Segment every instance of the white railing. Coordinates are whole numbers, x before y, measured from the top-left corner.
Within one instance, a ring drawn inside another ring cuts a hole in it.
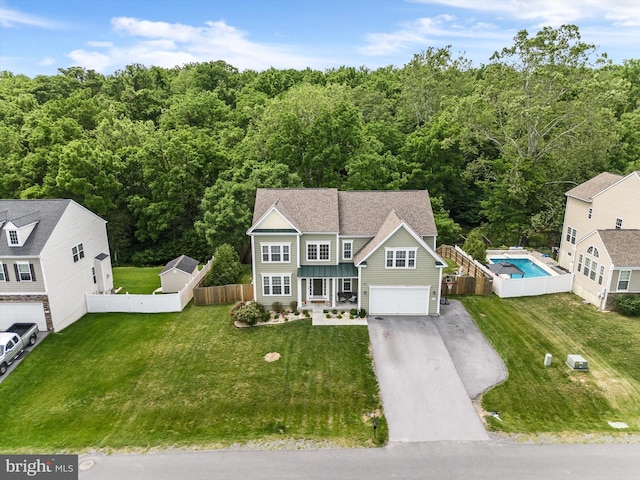
[[[141,313],[181,312],[193,297],[193,290],[211,268],[212,258],[191,280],[180,292],[168,294],[85,294],[88,313],[124,312]]]

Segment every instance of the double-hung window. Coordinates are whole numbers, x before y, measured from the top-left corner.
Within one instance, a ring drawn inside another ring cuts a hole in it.
[[[0,262],[0,282],[4,282],[9,281],[7,267],[3,262]]]
[[[621,218],[617,218],[616,221],[615,225],[615,229],[622,229],[622,225],[623,221]]]
[[[410,268],[412,269],[416,267],[416,256],[417,248],[386,248],[386,268]]]
[[[572,244],[576,244],[577,231],[576,229],[569,226],[567,229],[566,240]]]
[[[81,243],[72,248],[72,254],[74,263],[79,261],[80,259],[84,258],[84,253],[83,244]]]
[[[290,275],[263,275],[262,279],[263,283],[263,295],[268,296],[291,296],[291,280]]]
[[[32,265],[26,262],[17,262],[15,265],[16,280],[21,281],[35,281],[35,277]]]
[[[353,241],[343,241],[342,246],[342,256],[343,260],[352,260],[353,258]]]
[[[330,258],[330,242],[307,242],[307,261],[328,261]]]
[[[629,288],[630,278],[631,274],[631,270],[621,270],[619,273],[617,286],[617,290],[620,291],[627,291]]]
[[[261,244],[262,255],[262,259],[263,263],[290,263],[290,244],[270,244]]]

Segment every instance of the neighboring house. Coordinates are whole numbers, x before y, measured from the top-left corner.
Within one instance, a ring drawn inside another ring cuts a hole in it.
[[[105,221],[73,200],[0,200],[0,328],[4,329],[14,322],[36,322],[41,330],[59,331],[77,320],[87,312],[85,293],[104,293],[113,291],[113,280]]]
[[[630,292],[640,292],[640,208],[640,170],[625,176],[605,172],[566,192],[567,200],[558,264],[575,274],[573,292],[601,309],[610,308],[612,295]]]
[[[438,315],[440,307],[440,289],[444,262],[435,251],[437,234],[428,191],[340,191],[332,188],[318,189],[257,189],[252,227],[246,232],[251,238],[254,299],[268,307],[277,301],[287,307],[293,300],[303,307],[315,302],[336,306],[349,306],[365,310],[371,315],[394,314]]]
[[[180,256],[168,262],[160,274],[162,291],[164,293],[175,293],[180,291],[198,274],[198,261],[185,255]]]

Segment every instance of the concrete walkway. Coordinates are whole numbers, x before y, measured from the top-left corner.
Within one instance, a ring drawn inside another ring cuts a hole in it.
[[[441,317],[412,316],[369,317],[369,331],[378,379],[380,386],[385,414],[389,427],[389,441],[394,442],[455,441],[468,441],[489,440],[488,435],[470,399],[506,377],[506,369],[497,355],[484,338],[459,302],[452,301],[450,305],[442,306]]]
[[[314,306],[312,316],[312,326],[329,326],[352,325],[367,325],[367,318],[347,319],[342,319],[332,318],[328,319],[324,313],[324,309],[328,309],[331,307],[321,306]]]

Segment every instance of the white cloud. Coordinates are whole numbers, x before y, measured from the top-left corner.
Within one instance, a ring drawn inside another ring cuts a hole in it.
[[[187,63],[215,60],[221,59],[240,69],[292,68],[322,68],[333,63],[328,59],[298,54],[290,47],[274,44],[262,44],[249,40],[247,34],[223,21],[207,22],[203,26],[199,27],[176,23],[158,22],[127,17],[118,17],[111,20],[112,29],[122,37],[122,42],[88,42],[88,46],[104,49],[100,51],[80,49],[72,51],[68,55],[76,64],[101,72],[107,71],[133,63],[159,66],[169,68]]]
[[[456,41],[458,47],[480,41],[498,45],[514,35],[500,31],[496,26],[489,23],[475,21],[461,22],[452,15],[441,15],[433,18],[425,17],[404,24],[397,31],[390,33],[371,33],[366,36],[367,44],[359,49],[360,53],[370,56],[380,56],[393,54],[405,50],[414,50],[416,46],[424,48],[428,45],[437,44],[441,47]]]
[[[640,2],[636,0],[546,0],[450,0],[412,0],[416,3],[435,4],[471,11],[490,13],[515,19],[538,22],[538,26],[545,25],[557,27],[563,24],[569,24],[588,19],[592,20],[604,18],[617,25],[634,26],[640,25]]]
[[[0,26],[6,28],[14,27],[20,25],[44,28],[56,28],[58,25],[54,22],[47,19],[43,18],[0,6]]]
[[[96,48],[100,48],[104,47],[104,48],[113,46],[113,42],[107,41],[88,41],[87,44],[88,46]]]
[[[49,56],[44,58],[38,62],[38,65],[43,66],[47,66],[54,65],[56,62],[55,58]]]

